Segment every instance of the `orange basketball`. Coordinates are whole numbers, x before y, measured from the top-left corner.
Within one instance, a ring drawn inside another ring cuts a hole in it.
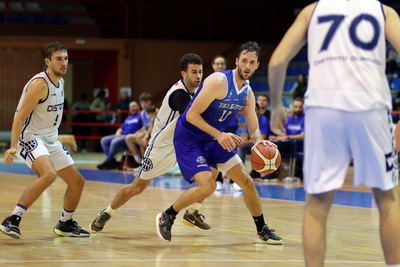
[[[272,173],[278,169],[281,163],[281,156],[279,150],[274,146],[270,146],[260,142],[257,146],[252,149],[250,157],[251,164],[253,169],[262,174],[268,174]]]

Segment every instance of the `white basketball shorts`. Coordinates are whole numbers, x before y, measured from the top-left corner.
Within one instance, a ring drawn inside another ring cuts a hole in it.
[[[69,153],[57,139],[53,138],[46,138],[42,136],[36,135],[29,133],[24,133],[23,140],[20,140],[17,147],[17,156],[27,164],[31,168],[34,161],[41,156],[49,156],[51,162],[55,170],[58,171],[75,163]]]
[[[161,146],[155,146],[151,144],[145,150],[144,156],[141,162],[141,166],[137,176],[144,180],[149,180],[159,176],[164,175],[168,171],[175,165],[176,161],[175,150],[173,144],[168,144]]]
[[[391,117],[387,110],[376,110],[361,112],[347,112],[333,109],[317,107],[306,108],[305,121],[304,166],[304,179],[306,192],[310,194],[317,194],[340,188],[343,184],[349,164],[353,159],[354,171],[353,185],[365,184],[370,187],[386,190],[393,189],[398,183],[397,153],[395,149],[395,142],[392,132],[392,124]]]

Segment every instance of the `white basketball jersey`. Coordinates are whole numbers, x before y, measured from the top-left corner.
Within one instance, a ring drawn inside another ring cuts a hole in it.
[[[391,96],[385,72],[386,61],[385,20],[381,3],[375,0],[320,0],[317,5],[311,18],[308,31],[308,59],[310,67],[308,88],[305,97],[305,107],[316,106],[325,107],[354,112],[384,108],[391,109]]]
[[[154,123],[153,129],[151,134],[151,138],[149,142],[149,146],[154,146],[156,141],[157,146],[172,145],[173,143],[173,138],[174,132],[179,114],[179,112],[171,109],[169,104],[169,100],[170,96],[174,91],[179,90],[185,90],[191,97],[191,94],[186,88],[183,82],[180,80],[174,84],[168,91],[165,96],[163,100]]]
[[[40,72],[30,79],[24,87],[21,97],[18,104],[17,113],[21,107],[25,98],[27,89],[31,82],[36,79],[43,79],[46,81],[48,88],[48,94],[45,100],[39,102],[35,107],[31,114],[26,119],[20,137],[23,141],[24,133],[30,133],[46,137],[56,137],[58,133],[58,129],[61,122],[63,112],[64,98],[63,80],[61,79],[57,85],[53,84],[53,83],[45,72]]]

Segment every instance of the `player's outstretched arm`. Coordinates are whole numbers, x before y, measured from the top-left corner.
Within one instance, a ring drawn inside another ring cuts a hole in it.
[[[4,161],[9,164],[13,162],[13,156],[15,155],[16,151],[17,142],[21,133],[24,121],[33,110],[40,100],[45,99],[48,93],[48,88],[46,82],[42,79],[33,80],[26,90],[27,90],[25,97],[21,106],[15,113],[12,126],[10,148],[6,152]]]
[[[386,38],[390,43],[396,50],[399,54],[400,52],[400,20],[399,16],[396,11],[392,8],[384,5],[384,11],[386,20],[385,25],[385,32]]]
[[[309,21],[317,3],[313,3],[304,8],[300,13],[293,24],[288,30],[279,44],[273,53],[270,60],[268,68],[268,77],[271,96],[271,129],[275,134],[279,134],[283,132],[284,111],[282,107],[282,95],[287,66],[290,61],[305,44],[307,36],[306,37]]]

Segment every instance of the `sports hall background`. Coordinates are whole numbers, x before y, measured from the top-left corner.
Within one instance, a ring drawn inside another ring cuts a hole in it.
[[[136,99],[142,91],[152,93],[154,103],[159,105],[167,89],[180,77],[177,67],[178,60],[184,53],[191,52],[197,53],[204,59],[204,77],[211,73],[211,58],[220,53],[228,59],[228,68],[233,68],[237,48],[239,44],[249,40],[257,41],[263,49],[260,68],[252,79],[252,85],[256,94],[267,93],[267,63],[272,51],[301,8],[314,1],[302,0],[259,1],[255,0],[242,2],[228,1],[201,1],[197,2],[185,1],[137,0],[133,1],[123,0],[0,0],[0,132],[4,143],[10,130],[14,111],[23,86],[32,75],[43,69],[41,62],[40,48],[51,41],[59,41],[69,49],[70,63],[66,81],[65,94],[69,107],[78,99],[81,93],[87,93],[89,102],[94,98],[94,88],[108,88],[110,94],[108,100],[112,106],[117,102],[120,88],[125,87],[132,88],[132,98]],[[305,52],[301,57],[300,69],[288,74],[287,87],[293,85],[296,75],[307,70]],[[400,10],[400,0],[384,0],[384,2]]]

